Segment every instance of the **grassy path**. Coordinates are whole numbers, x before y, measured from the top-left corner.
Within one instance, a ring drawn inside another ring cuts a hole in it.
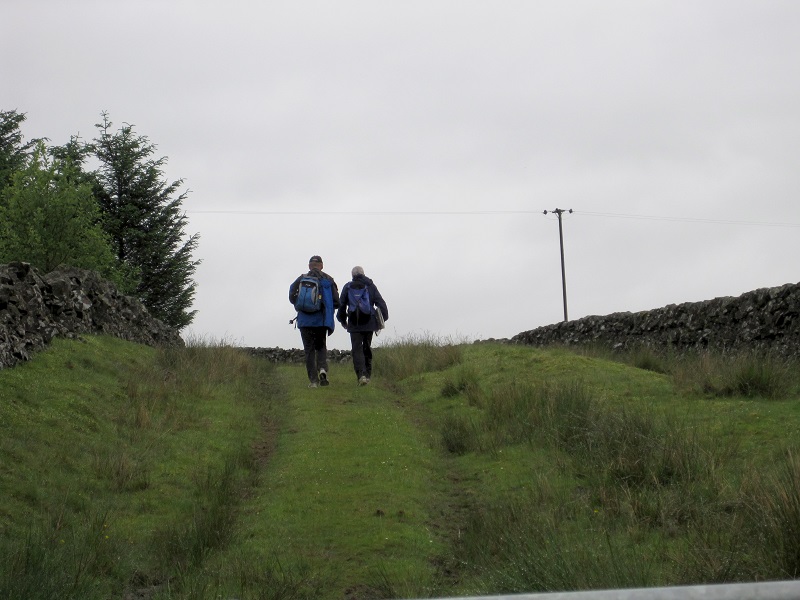
[[[308,390],[302,367],[279,367],[277,375],[289,395],[280,424],[276,447],[256,496],[247,504],[240,519],[243,544],[239,546],[251,562],[270,564],[278,560],[284,573],[316,587],[315,595],[320,598],[366,597],[377,591],[385,597],[429,588],[436,576],[436,558],[444,551],[444,541],[436,535],[434,523],[442,467],[425,431],[414,426],[398,397],[377,385],[358,387],[346,366],[331,369],[331,386]]]
[[[785,399],[679,394],[669,376],[564,351],[490,345],[450,348],[418,344],[381,353],[374,384],[358,388],[349,365],[334,365],[329,387],[308,389],[303,366],[276,366],[229,347],[195,347],[163,352],[103,336],[80,341],[58,340],[34,361],[0,373],[0,596],[12,600],[95,600],[121,597],[127,600],[267,600],[411,598],[778,579],[797,574],[800,472],[797,388]]]

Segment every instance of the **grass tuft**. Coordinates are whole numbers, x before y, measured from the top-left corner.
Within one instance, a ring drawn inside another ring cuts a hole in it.
[[[779,461],[775,468],[764,475],[753,473],[753,482],[745,489],[743,501],[747,508],[748,522],[752,539],[760,546],[762,562],[760,568],[764,570],[764,578],[800,578],[800,456],[796,449],[787,451],[783,459]]]
[[[76,599],[109,597],[114,587],[108,578],[116,576],[118,543],[109,536],[108,514],[103,512],[91,512],[75,523],[65,523],[63,512],[50,522],[30,526],[23,538],[15,540],[0,539],[0,596],[6,600],[48,600],[53,598]]]
[[[446,450],[453,454],[462,455],[477,448],[477,440],[479,433],[474,422],[469,417],[452,414],[446,414],[443,420],[440,431],[443,445]]]
[[[448,338],[442,338],[429,335],[425,336],[410,336],[374,349],[374,366],[375,374],[388,381],[399,381],[417,375],[446,369],[461,362],[463,352],[462,347]]]

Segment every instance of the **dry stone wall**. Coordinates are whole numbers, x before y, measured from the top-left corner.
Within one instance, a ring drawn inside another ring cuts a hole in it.
[[[577,345],[599,345],[622,350],[643,346],[658,349],[672,349],[682,351],[708,348],[724,352],[750,350],[769,352],[788,357],[800,357],[800,284],[789,284],[779,287],[759,289],[736,297],[723,297],[701,302],[670,305],[654,310],[632,313],[615,313],[604,316],[590,316],[575,320],[546,326],[520,333],[511,339],[512,343],[542,346],[552,344]]]
[[[19,262],[0,265],[0,368],[8,367],[31,358],[34,353],[43,348],[56,336],[74,338],[82,334],[108,334],[130,341],[156,346],[181,346],[185,344],[177,332],[162,322],[152,317],[139,300],[120,293],[115,286],[92,271],[69,268],[41,275],[30,264]]]
[[[304,363],[305,359],[304,350],[296,348],[292,349],[252,347],[246,347],[241,349],[253,356],[264,359],[274,363]],[[329,363],[345,363],[351,360],[351,352],[343,350],[329,349],[327,355]]]
[[[619,350],[632,349],[640,346],[681,351],[699,349],[726,351],[753,350],[770,352],[789,357],[800,357],[800,284],[789,284],[779,287],[759,289],[736,297],[722,297],[702,302],[675,304],[648,311],[615,313],[603,316],[591,316],[525,331],[508,340],[483,340],[540,346],[555,344],[572,345],[600,345]],[[184,342],[176,331],[151,316],[140,301],[122,294],[110,283],[92,271],[70,268],[41,275],[27,263],[14,262],[0,266],[0,368],[8,367],[30,358],[57,336],[72,338],[89,333],[109,334],[131,341],[154,346],[183,346]],[[302,363],[305,358],[301,349],[261,348],[242,348],[253,355],[274,362]],[[350,351],[329,350],[329,362],[344,363],[352,360]]]

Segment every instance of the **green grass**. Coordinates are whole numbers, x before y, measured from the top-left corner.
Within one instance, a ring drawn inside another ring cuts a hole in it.
[[[284,418],[277,453],[263,480],[262,494],[249,504],[244,526],[248,533],[240,549],[256,562],[268,561],[272,556],[283,556],[283,566],[293,571],[310,568],[321,596],[340,597],[334,590],[367,590],[383,579],[403,581],[412,576],[423,586],[431,579],[429,559],[442,550],[440,541],[426,529],[431,518],[428,497],[430,481],[435,479],[436,457],[401,409],[377,387],[356,388],[340,369],[331,369],[332,386],[309,391],[303,386],[295,367],[278,369],[290,389],[288,400],[290,408]]]
[[[145,597],[154,599],[324,599],[413,598],[781,579],[800,576],[800,405],[794,365],[761,357],[663,357],[642,351],[627,357],[494,344],[456,344],[447,340],[411,339],[376,349],[372,384],[358,388],[350,364],[331,365],[329,387],[308,389],[303,365],[276,366],[248,357],[223,342],[191,341],[186,349],[161,351],[104,337],[87,337],[83,342],[59,340],[31,362],[0,372],[0,597],[11,599]]]
[[[259,436],[261,419],[269,407],[261,398],[257,383],[266,376],[264,365],[255,365],[238,351],[224,346],[161,351],[104,337],[89,337],[79,342],[59,340],[32,361],[0,373],[0,550],[0,598],[103,598],[119,596],[124,588],[170,585],[208,553],[224,544],[236,505],[232,500],[254,485],[250,443]]]

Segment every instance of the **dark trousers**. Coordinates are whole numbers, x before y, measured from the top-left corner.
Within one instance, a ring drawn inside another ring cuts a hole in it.
[[[370,379],[372,370],[372,355],[371,344],[374,332],[368,331],[364,332],[350,332],[351,341],[353,365],[357,377],[365,376]]]
[[[302,327],[300,331],[304,350],[306,366],[309,380],[314,383],[319,383],[319,370],[324,369],[327,371],[327,352],[326,343],[328,332],[327,327]]]

